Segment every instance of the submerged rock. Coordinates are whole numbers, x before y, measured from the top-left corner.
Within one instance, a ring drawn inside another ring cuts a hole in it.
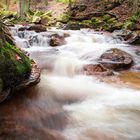
[[[131,71],[133,72],[126,71],[128,72],[123,72],[119,74],[120,81],[121,81],[132,88],[135,88],[140,89],[140,72],[135,72]]]
[[[50,41],[49,42],[50,46],[59,46],[65,44],[65,37],[69,36],[67,35],[69,34],[64,34],[64,36],[61,36],[57,34],[52,34],[50,37]]]
[[[103,65],[99,64],[89,64],[85,65],[83,69],[84,69],[84,72],[88,75],[95,75],[108,76],[113,75],[113,72],[110,70],[106,69]]]
[[[130,54],[127,53],[119,49],[114,48],[112,49],[111,49],[107,51],[103,54],[101,56],[99,59],[99,63],[100,63],[105,67],[109,69],[116,70],[120,70],[127,69],[133,64],[133,60]]]

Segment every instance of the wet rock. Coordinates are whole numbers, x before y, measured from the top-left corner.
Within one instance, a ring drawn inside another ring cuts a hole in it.
[[[134,37],[128,40],[128,43],[132,45],[140,45],[140,35],[135,35]]]
[[[126,41],[131,38],[133,38],[133,36],[135,36],[133,32],[129,30],[124,30],[126,31],[120,30],[115,30],[113,33],[113,34],[118,36],[121,37]]]
[[[42,25],[32,25],[34,26],[30,26],[27,30],[31,31],[32,30],[36,31],[37,32],[43,32],[47,31],[46,27]]]
[[[139,57],[140,55],[140,49],[138,50],[136,50],[135,52]]]
[[[133,61],[133,60],[130,54],[127,53],[119,49],[114,48],[112,49],[111,49],[107,51],[102,55],[101,56],[99,59],[99,63],[100,63],[105,67],[109,69],[116,70],[121,70],[128,69],[131,65],[132,67]]]
[[[26,26],[22,26],[24,27],[21,27],[17,30],[20,31],[24,31],[28,29],[28,27]]]
[[[47,31],[46,27],[40,24],[36,25],[33,25],[22,27],[19,28],[18,31],[25,31],[25,30],[39,32],[43,32]]]
[[[70,23],[66,24],[63,28],[65,30],[80,30],[80,24],[78,23]]]
[[[135,45],[139,45],[140,43],[140,32],[139,31],[135,31],[125,30],[126,31],[122,31],[114,32],[115,35],[120,36],[126,41],[127,41],[128,44]]]
[[[31,68],[31,73],[28,79],[23,80],[20,84],[15,87],[14,86],[14,91],[17,90],[15,91],[19,90],[24,89],[22,88],[28,87],[32,85],[37,84],[40,80],[40,70],[34,61],[33,60],[31,64],[32,70]]]
[[[11,90],[9,89],[5,89],[7,90],[0,91],[0,103],[4,101],[5,99],[6,101],[6,99],[9,95]]]
[[[65,44],[65,41],[64,36],[61,36],[57,34],[52,34],[50,37],[50,41],[49,42],[50,46],[59,46]]]
[[[31,46],[35,43],[38,44],[39,42],[39,40],[38,35],[34,35],[36,36],[31,36],[29,40],[28,41],[30,46]]]
[[[105,76],[109,76],[113,75],[113,72],[112,71],[107,69],[101,64],[88,64],[86,65],[85,65],[83,69],[85,70],[83,71],[87,74],[85,75],[98,75]]]

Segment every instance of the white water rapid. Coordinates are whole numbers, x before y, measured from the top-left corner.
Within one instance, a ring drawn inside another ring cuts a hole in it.
[[[68,122],[65,127],[61,132],[65,140],[140,140],[140,90],[136,89],[127,88],[119,85],[113,85],[102,82],[97,78],[93,76],[88,76],[84,75],[81,71],[83,65],[93,63],[97,64],[97,59],[107,50],[111,48],[118,48],[127,52],[131,54],[134,58],[136,63],[140,63],[140,59],[138,58],[134,52],[134,50],[117,37],[108,33],[103,33],[90,31],[86,30],[74,31],[67,31],[52,29],[46,32],[38,33],[33,32],[35,31],[27,31],[19,32],[17,27],[12,27],[12,34],[16,41],[17,46],[28,52],[31,59],[35,60],[42,71],[41,77],[41,81],[38,86],[39,87],[37,92],[41,94],[46,94],[43,99],[47,101],[47,91],[51,91],[53,96],[59,101],[63,102],[62,109],[67,112],[67,116]],[[64,45],[57,47],[51,47],[48,42],[49,40],[48,35],[55,33],[62,35],[66,33],[70,35],[69,37],[65,38],[66,42]],[[31,44],[29,40],[33,42]]]

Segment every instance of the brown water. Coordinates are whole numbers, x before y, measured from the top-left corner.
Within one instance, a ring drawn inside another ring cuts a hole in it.
[[[62,131],[65,127],[67,123],[67,115],[66,111],[64,111],[62,107],[63,103],[53,96],[51,95],[52,91],[48,89],[48,91],[43,90],[42,84],[42,80],[38,85],[24,91],[22,91],[18,93],[14,96],[5,102],[0,106],[0,135],[0,139],[7,140],[25,140],[30,139],[41,140],[39,139],[46,140],[61,140],[63,139],[61,134],[60,131]]]
[[[88,76],[80,74],[81,68],[84,64],[97,63],[96,61],[102,53],[111,48],[118,48],[124,50],[132,55],[136,64],[140,64],[140,57],[135,52],[135,48],[127,45],[115,36],[108,34],[103,34],[95,32],[91,32],[86,30],[78,31],[66,31],[53,29],[50,31],[45,33],[25,32],[17,32],[17,27],[13,28],[12,33],[16,40],[18,46],[29,52],[31,57],[36,61],[42,70],[41,81],[38,85],[17,93],[0,106],[0,140],[43,140],[80,140],[140,140],[140,93],[139,86],[140,80],[138,71],[132,73],[130,77],[134,77],[133,81],[129,76],[130,75],[125,72],[121,74],[117,73],[115,78],[112,78],[111,84],[106,83],[93,76]],[[70,37],[66,38],[66,44],[57,48],[53,48],[48,45],[48,35],[54,33],[64,34],[65,32],[70,34]],[[33,44],[30,47],[28,40],[34,38]],[[112,85],[112,82],[116,84]],[[133,84],[128,84],[128,82]]]

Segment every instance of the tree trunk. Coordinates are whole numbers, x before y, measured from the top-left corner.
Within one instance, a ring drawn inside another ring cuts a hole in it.
[[[29,4],[30,6],[29,2],[30,4],[29,0],[18,0],[17,5],[18,3],[18,12],[20,16],[26,16],[26,15],[29,10]]]
[[[6,10],[9,10],[10,0],[6,0]]]

